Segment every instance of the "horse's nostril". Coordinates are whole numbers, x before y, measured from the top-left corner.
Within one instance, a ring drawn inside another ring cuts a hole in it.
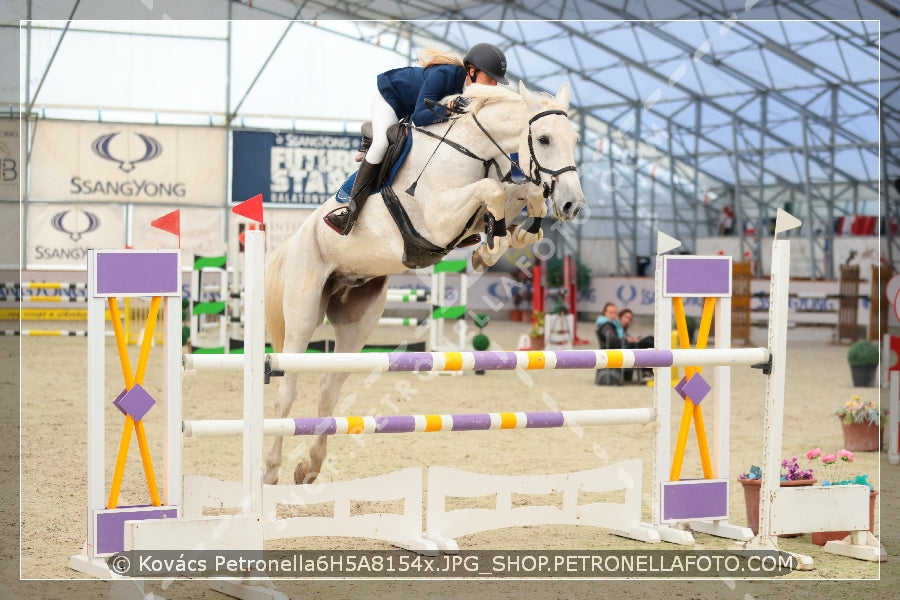
[[[573,218],[577,218],[581,213],[582,211],[582,207],[580,206],[576,208],[573,215]]]
[[[572,207],[572,202],[566,202],[563,207],[564,213],[568,214],[571,211]]]

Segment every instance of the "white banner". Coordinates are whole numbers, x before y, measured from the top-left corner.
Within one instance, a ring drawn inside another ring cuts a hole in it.
[[[36,122],[31,160],[30,200],[114,201],[168,203],[185,203],[223,205],[226,199],[226,134],[224,128],[214,128],[52,121]]]
[[[224,208],[180,208],[181,245],[183,258],[195,255],[208,256],[217,256],[227,253],[223,239],[224,223]],[[135,205],[132,212],[131,243],[132,248],[143,250],[156,249],[170,249],[178,247],[178,238],[174,235],[151,226],[152,221],[171,211],[157,206],[145,206]]]
[[[87,249],[116,249],[125,247],[124,207],[101,204],[41,204],[29,203],[27,211],[28,234],[27,241],[26,268],[85,268]]]
[[[0,200],[19,200],[20,194],[20,175],[21,171],[20,164],[20,135],[19,120],[15,118],[1,118],[0,123]]]

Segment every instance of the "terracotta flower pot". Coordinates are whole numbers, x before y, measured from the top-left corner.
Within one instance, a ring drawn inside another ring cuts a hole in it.
[[[759,508],[761,484],[761,480],[757,479],[749,479],[737,478],[742,485],[745,499],[747,526],[753,531],[754,535],[758,535],[759,521]],[[786,487],[809,486],[816,484],[816,479],[802,480],[780,481],[780,487]],[[795,537],[799,534],[786,534],[778,537]]]
[[[515,322],[523,322],[523,311],[520,309],[511,309],[509,315],[510,321]]]
[[[545,346],[544,341],[544,336],[537,336],[535,337],[530,337],[530,350],[543,350]]]
[[[844,443],[844,448],[851,451],[860,451],[865,452],[876,451],[880,451],[882,443],[881,429],[878,424],[864,423],[856,423],[846,424],[841,421]]]
[[[840,541],[849,535],[850,531],[831,531],[829,532],[815,532],[811,533],[811,539],[813,543],[823,547],[827,541]],[[871,489],[869,496],[869,531],[874,533],[874,521],[876,497],[879,492]]]

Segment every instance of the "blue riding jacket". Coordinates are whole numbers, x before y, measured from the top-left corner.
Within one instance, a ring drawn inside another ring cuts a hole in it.
[[[377,77],[378,90],[386,101],[394,110],[398,120],[408,116],[414,125],[423,126],[444,120],[448,117],[443,110],[430,108],[425,103],[426,99],[438,101],[448,95],[461,93],[464,89],[466,74],[461,66],[450,64],[443,64],[427,67],[405,67],[386,71]]]

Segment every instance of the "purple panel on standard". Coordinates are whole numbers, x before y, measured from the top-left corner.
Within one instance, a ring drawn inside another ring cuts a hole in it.
[[[376,424],[375,433],[406,433],[415,431],[416,424],[414,416],[401,416],[385,416],[375,417]]]
[[[728,480],[685,480],[677,482],[662,482],[663,522],[696,519],[706,519],[725,518],[728,514]]]
[[[179,287],[178,258],[177,253],[157,253],[125,252],[105,253],[99,252],[96,256],[96,293],[102,295],[146,295],[181,294]]]
[[[453,423],[452,431],[474,431],[487,430],[491,429],[491,417],[487,414],[461,414],[459,415],[452,415]]]
[[[530,412],[526,414],[526,428],[551,428],[562,427],[564,423],[564,417],[562,413],[558,412]]]
[[[473,352],[474,362],[474,368],[477,370],[512,370],[516,368],[517,364],[516,354],[512,352],[477,351]]]
[[[682,390],[691,400],[695,405],[699,405],[709,392],[711,388],[700,373],[695,373],[687,383],[683,386]]]
[[[682,377],[682,379],[678,382],[674,388],[674,391],[680,395],[682,399],[686,399],[686,394],[684,391],[684,386],[686,385],[687,381],[686,377]]]
[[[295,431],[294,435],[322,435],[326,434],[330,435],[335,433],[337,429],[335,419],[331,417],[325,418],[295,418]]]
[[[708,257],[704,258],[676,257],[666,257],[665,266],[664,296],[731,296],[731,266],[730,257]]]
[[[590,369],[597,367],[597,357],[595,353],[590,351],[559,350],[555,352],[556,358],[556,369]]]
[[[102,554],[109,554],[124,551],[124,522],[131,520],[143,520],[169,518],[177,518],[177,508],[166,508],[149,506],[147,507],[119,507],[129,509],[133,508],[139,510],[116,510],[109,512],[99,512],[97,515],[96,552]]]
[[[671,350],[639,349],[633,351],[635,359],[634,363],[634,367],[638,368],[667,367],[672,365],[674,359]]]
[[[434,364],[432,354],[425,352],[405,352],[403,353],[388,353],[389,371],[394,371],[409,372],[414,371],[429,372],[433,370]]]
[[[140,421],[155,403],[155,401],[145,389],[139,384],[135,383],[131,389],[123,392],[117,397],[113,404],[124,414],[132,417],[135,422]]]

